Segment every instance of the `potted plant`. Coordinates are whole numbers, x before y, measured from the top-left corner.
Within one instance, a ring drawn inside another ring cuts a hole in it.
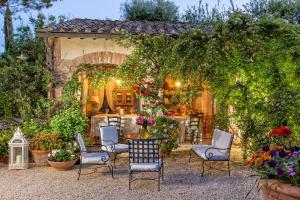
[[[175,120],[170,119],[164,116],[159,116],[161,117],[157,117],[155,126],[152,126],[150,129],[151,133],[155,135],[155,137],[162,140],[161,148],[160,150],[163,156],[170,156],[171,152],[175,149],[179,147],[178,143],[177,145],[178,133],[179,135],[178,128],[179,123]]]
[[[48,164],[47,159],[48,161],[48,153],[49,153],[51,149],[60,149],[62,145],[62,140],[59,135],[59,134],[53,132],[46,131],[39,133],[35,134],[30,142],[30,148],[32,156],[33,159],[37,166],[47,166]]]
[[[260,151],[256,152],[248,162],[248,165],[255,170],[262,179],[260,180],[262,195],[264,200],[273,200],[282,199],[299,200],[300,198],[300,147],[293,147],[288,149],[280,146],[276,146],[270,147],[266,146]]]
[[[76,163],[79,157],[75,153],[76,148],[74,144],[77,144],[75,143],[70,143],[66,145],[65,146],[65,147],[61,149],[57,150],[53,150],[48,156],[48,161],[49,165],[57,170],[63,171],[66,170],[71,169]]]

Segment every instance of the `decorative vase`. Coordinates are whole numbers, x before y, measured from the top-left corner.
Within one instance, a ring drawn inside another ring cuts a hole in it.
[[[170,157],[171,156],[171,152],[172,152],[170,149],[169,151],[163,152],[161,152],[161,157]]]
[[[300,187],[294,186],[286,182],[281,181],[277,180],[269,179],[268,180],[264,179],[260,181],[261,187],[261,189],[263,200],[284,200],[282,199],[291,200],[300,200]]]
[[[60,162],[50,161],[48,160],[49,165],[57,170],[62,171],[68,170],[72,168],[76,163],[78,159],[74,160],[64,162]]]
[[[147,126],[142,126],[142,128],[140,130],[141,137],[139,138],[144,139],[149,139],[153,136],[152,135],[147,129]]]
[[[33,161],[35,162],[36,166],[48,166],[48,155],[50,151],[48,149],[47,151],[43,150],[32,150],[31,153],[32,153]]]

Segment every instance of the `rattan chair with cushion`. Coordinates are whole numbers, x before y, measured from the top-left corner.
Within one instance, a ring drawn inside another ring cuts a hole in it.
[[[205,164],[206,161],[227,161],[228,163],[228,173],[230,177],[230,152],[234,135],[233,134],[219,129],[215,129],[213,135],[212,144],[210,145],[192,145],[192,150],[191,148],[189,162],[191,161],[192,152],[193,153],[199,157],[202,161],[202,172],[201,176],[203,176],[204,172]]]
[[[161,177],[163,181],[163,159],[160,155],[160,140],[154,139],[130,139],[129,141],[128,139],[129,149],[129,191],[131,188],[131,183],[136,180],[142,179],[147,180],[157,180],[158,182],[158,191],[160,191],[160,183]],[[135,173],[139,173],[140,172],[153,172],[157,173],[157,178],[133,178],[133,174]]]
[[[115,162],[117,158],[117,155],[121,153],[125,153],[128,152],[128,145],[119,143],[118,136],[117,127],[115,126],[107,126],[105,127],[100,127],[100,139],[102,148],[110,153],[114,154],[114,159],[113,161],[115,169],[116,167]]]
[[[96,165],[107,166],[109,169],[113,178],[114,178],[113,171],[113,167],[111,163],[111,161],[109,157],[109,153],[108,152],[101,149],[99,145],[99,151],[88,151],[86,147],[91,147],[84,144],[84,141],[80,133],[79,132],[76,136],[76,139],[78,144],[80,148],[80,165],[78,173],[78,181],[81,175],[83,175],[91,174],[92,173],[83,174],[81,173],[83,164],[84,165]],[[97,172],[97,168],[95,168],[93,172]]]

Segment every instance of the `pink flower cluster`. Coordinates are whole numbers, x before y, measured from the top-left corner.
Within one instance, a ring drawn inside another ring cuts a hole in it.
[[[140,118],[140,117],[136,119],[136,124],[146,126],[153,126],[155,124],[155,120],[154,119],[150,119]]]

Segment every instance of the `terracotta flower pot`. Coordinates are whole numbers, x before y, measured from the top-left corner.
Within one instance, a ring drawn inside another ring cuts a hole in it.
[[[48,149],[47,151],[41,150],[33,150],[31,151],[33,159],[33,160],[36,164],[36,166],[48,166],[48,155],[50,151]]]
[[[161,152],[161,156],[164,157],[170,157],[171,156],[171,152],[173,151],[167,151],[165,152]]]
[[[270,179],[268,180],[262,180],[261,183],[261,189],[263,200],[300,200],[300,187],[294,186],[288,183],[276,180]]]
[[[60,162],[50,161],[48,160],[49,165],[57,170],[62,171],[68,170],[72,168],[76,163],[78,159],[74,160],[64,162]]]

